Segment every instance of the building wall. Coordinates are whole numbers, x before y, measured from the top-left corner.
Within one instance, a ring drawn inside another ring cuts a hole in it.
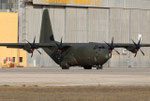
[[[12,11],[16,11],[18,8],[18,1],[20,0],[0,0],[0,10],[7,10],[5,9]]]
[[[150,1],[148,0],[81,0],[83,1],[79,0],[66,0],[70,2],[66,2],[63,0],[58,0],[60,1],[54,0],[23,0],[26,1],[33,1],[33,4],[36,5],[54,5],[69,6],[84,7],[101,7],[105,8],[103,7],[116,8],[127,8],[142,9],[150,9]]]
[[[4,12],[0,12],[0,34],[1,32],[0,37],[0,43],[17,43],[18,41],[18,13],[12,13]],[[5,47],[0,47],[0,67],[5,66],[3,65],[7,65],[3,62],[9,58],[11,59],[9,62],[10,63],[12,62],[12,57],[15,57],[15,62],[17,66],[26,66],[26,52],[22,50],[18,49],[9,49]],[[19,62],[19,57],[23,57],[23,62]]]

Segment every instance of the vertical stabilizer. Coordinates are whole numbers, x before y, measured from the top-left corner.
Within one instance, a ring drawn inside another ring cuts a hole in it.
[[[40,37],[40,43],[48,43],[55,40],[54,39],[54,38],[51,24],[49,14],[48,9],[46,9],[43,11],[42,20],[41,28]]]
[[[40,39],[40,43],[49,43],[55,41],[54,38],[52,28],[49,14],[48,9],[46,9],[43,11],[42,20],[41,26]],[[52,50],[48,48],[43,48],[44,51],[57,63],[58,63],[57,60],[53,55],[54,54],[53,50]]]

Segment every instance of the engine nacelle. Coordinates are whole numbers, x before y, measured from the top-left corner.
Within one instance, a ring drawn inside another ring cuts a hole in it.
[[[22,48],[29,53],[32,53],[34,51],[29,44],[27,44]]]

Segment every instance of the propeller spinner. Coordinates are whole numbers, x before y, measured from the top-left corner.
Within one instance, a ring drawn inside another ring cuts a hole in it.
[[[40,55],[42,53],[36,48],[38,48],[36,44],[35,43],[36,37],[34,37],[33,43],[31,43],[27,40],[26,40],[30,46],[31,59],[33,56],[34,49],[35,50],[37,50]]]

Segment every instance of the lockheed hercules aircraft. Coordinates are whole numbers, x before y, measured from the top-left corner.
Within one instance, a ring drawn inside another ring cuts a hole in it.
[[[136,44],[132,39],[133,43],[134,44],[126,43],[114,43],[113,40],[114,40],[113,37],[111,43],[103,42],[105,43],[95,43],[91,42],[87,43],[63,43],[61,38],[61,42],[59,42],[55,41],[51,25],[49,14],[47,9],[46,8],[43,12],[42,18],[42,22],[40,36],[40,41],[39,43],[35,43],[35,39],[34,37],[33,43],[28,42],[26,39],[27,43],[0,43],[0,46],[5,46],[8,48],[18,48],[26,50],[29,53],[31,53],[31,58],[33,55],[34,50],[37,50],[41,55],[41,52],[37,49],[40,48],[41,48],[63,69],[68,69],[72,66],[80,66],[85,68],[83,69],[92,69],[92,67],[97,67],[97,69],[102,69],[103,64],[104,64],[111,58],[113,49],[117,54],[121,54],[114,48],[124,48],[132,52],[133,53],[135,53],[135,58],[139,51],[144,55],[145,55],[143,51],[139,48],[144,47],[150,47],[150,44],[141,44],[141,38]]]

